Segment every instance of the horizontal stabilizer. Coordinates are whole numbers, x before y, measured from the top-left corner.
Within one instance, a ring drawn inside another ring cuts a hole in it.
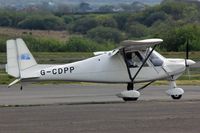
[[[8,85],[8,87],[10,87],[15,84],[19,82],[21,79],[17,79],[15,80]]]

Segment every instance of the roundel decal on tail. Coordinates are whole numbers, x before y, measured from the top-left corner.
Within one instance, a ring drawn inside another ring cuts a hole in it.
[[[27,53],[23,53],[25,54],[21,54],[20,59],[23,60],[30,60],[30,55]]]

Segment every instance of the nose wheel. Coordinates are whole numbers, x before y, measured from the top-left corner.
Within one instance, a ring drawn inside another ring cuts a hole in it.
[[[182,95],[171,95],[172,99],[179,100],[177,99],[181,99]]]
[[[177,99],[181,99],[182,95],[184,94],[184,90],[182,88],[178,88],[175,81],[170,81],[169,84],[169,89],[165,92],[173,98],[171,99],[179,100]]]

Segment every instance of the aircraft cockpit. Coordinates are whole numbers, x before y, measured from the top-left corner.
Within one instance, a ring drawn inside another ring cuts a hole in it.
[[[152,64],[156,67],[157,66],[162,66],[165,59],[165,57],[164,57],[154,50],[150,56],[149,59]],[[151,47],[149,50],[148,49],[146,53],[148,53],[148,51],[152,50],[151,49]]]
[[[148,55],[149,51],[151,51],[151,48],[149,48],[149,49],[141,51],[134,51],[128,52],[124,55],[126,55],[125,59],[126,57],[127,64],[129,68],[133,68],[141,66],[147,55]],[[162,66],[164,61],[165,57],[164,57],[157,52],[155,51],[153,51],[148,60],[144,65],[144,67],[151,66],[152,66],[152,65],[156,67],[161,66]]]

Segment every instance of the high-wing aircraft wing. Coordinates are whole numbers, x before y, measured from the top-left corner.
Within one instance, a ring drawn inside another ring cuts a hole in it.
[[[118,51],[130,52],[135,51],[142,50],[146,50],[147,48],[156,46],[156,45],[161,43],[162,42],[164,41],[161,39],[145,39],[143,40],[126,40],[121,42],[120,45],[121,45],[118,49]],[[117,50],[116,48],[115,51]],[[117,53],[116,51],[115,54]]]
[[[108,53],[112,56],[113,56],[119,52],[117,51],[123,50],[131,52],[132,51],[145,50],[150,47],[152,47],[164,41],[161,39],[159,39],[155,38],[157,39],[152,39],[136,40],[126,40],[121,42],[119,47],[111,51],[102,51],[94,52],[94,55],[98,56],[99,55]]]
[[[161,43],[162,42],[164,41],[161,39],[145,39],[143,40],[135,40],[137,41],[133,40],[128,40],[122,41],[120,45],[121,45],[120,49],[126,48],[125,49],[125,50],[129,50],[133,51],[138,50],[144,50],[149,47],[152,47],[156,45]]]

